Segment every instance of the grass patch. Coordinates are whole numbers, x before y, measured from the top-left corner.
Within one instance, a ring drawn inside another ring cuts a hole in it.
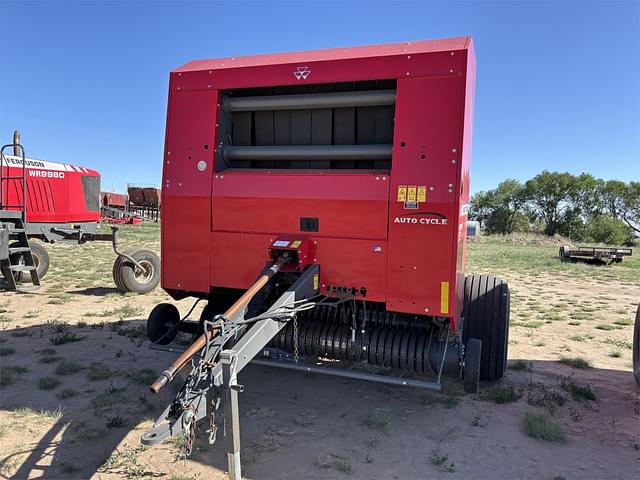
[[[614,358],[620,358],[624,355],[621,354],[623,353],[619,351],[611,351],[608,355],[609,357]]]
[[[386,415],[375,413],[368,413],[365,419],[365,425],[370,429],[376,431],[388,432],[391,427],[391,423],[389,419]]]
[[[628,319],[625,319],[621,320],[617,320],[613,322],[615,325],[624,326],[628,326],[633,324],[634,323],[630,320]]]
[[[19,407],[13,410],[13,414],[16,418],[31,419],[40,419],[53,420],[57,421],[63,416],[64,412],[60,407],[54,410],[36,410],[29,407]]]
[[[6,356],[11,355],[15,353],[15,349],[14,349],[10,347],[0,346],[0,356]]]
[[[91,381],[96,381],[108,379],[112,377],[117,375],[117,372],[113,370],[106,365],[98,362],[93,362],[89,367],[87,371],[87,379]]]
[[[567,441],[567,435],[563,428],[558,424],[548,419],[543,415],[526,412],[523,421],[524,432],[530,437],[549,442],[563,443]]]
[[[633,346],[631,342],[629,341],[617,339],[616,339],[607,338],[602,341],[602,343],[616,346],[616,347],[625,349],[630,350],[632,350]]]
[[[595,393],[592,388],[588,385],[580,385],[575,382],[570,378],[566,378],[562,381],[561,385],[563,389],[570,393],[573,399],[579,401],[584,400],[591,401],[595,401],[597,397]]]
[[[128,426],[128,422],[126,418],[119,416],[115,416],[113,417],[109,417],[105,422],[105,426],[108,428],[123,428]]]
[[[559,362],[569,366],[573,368],[580,369],[587,369],[592,368],[590,361],[581,357],[561,357]]]
[[[124,402],[126,398],[124,394],[125,388],[117,388],[111,385],[102,393],[91,400],[91,405],[95,410],[97,414],[104,413],[110,410],[113,406]]]
[[[133,306],[126,304],[124,306],[111,309],[106,309],[101,312],[90,312],[85,314],[86,316],[91,317],[112,317],[127,318],[136,316],[141,314],[145,312],[141,307]]]
[[[614,329],[616,328],[612,325],[608,324],[600,324],[595,327],[595,328],[600,330],[609,331]]]
[[[38,384],[38,388],[42,390],[51,390],[59,386],[61,382],[59,378],[53,377],[43,377],[39,379]]]
[[[516,402],[521,398],[521,394],[515,390],[512,385],[502,385],[493,388],[484,392],[480,396],[482,400],[489,401],[493,402],[497,404],[502,404]]]
[[[22,374],[28,372],[28,368],[22,366],[18,366],[0,365],[0,386],[7,386],[12,384],[16,382]]]
[[[344,456],[333,454],[329,454],[327,455],[320,455],[316,457],[315,464],[318,468],[328,469],[329,468],[333,468],[343,473],[348,474],[352,473],[353,469],[350,458]]]
[[[514,370],[528,370],[530,365],[530,362],[526,360],[520,359],[516,360],[515,360],[508,362],[507,368]]]
[[[432,464],[438,468],[447,472],[452,473],[456,470],[453,461],[449,461],[449,458],[447,454],[442,454],[437,450],[433,450],[431,454],[430,460]]]
[[[544,325],[544,322],[542,321],[530,321],[526,322],[520,323],[517,325],[527,328],[538,328]]]
[[[87,336],[81,336],[74,332],[69,331],[65,331],[60,333],[49,339],[53,345],[61,345],[78,342],[83,340],[87,338]]]
[[[152,383],[156,380],[158,376],[156,372],[149,368],[145,368],[141,369],[134,369],[126,371],[125,376],[127,378],[132,382],[138,384],[145,384],[147,385]]]
[[[70,375],[79,372],[83,368],[81,364],[74,360],[63,360],[56,366],[55,373],[58,375]]]

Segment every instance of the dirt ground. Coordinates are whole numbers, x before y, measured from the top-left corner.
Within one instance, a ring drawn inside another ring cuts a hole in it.
[[[242,457],[245,477],[262,479],[339,478],[419,479],[424,478],[638,479],[640,475],[640,392],[631,375],[632,323],[640,296],[640,258],[633,257],[616,266],[560,264],[557,259],[557,242],[513,238],[503,240],[481,239],[470,243],[467,273],[495,273],[510,281],[512,311],[509,347],[510,366],[504,379],[496,385],[483,385],[480,395],[463,395],[460,383],[449,379],[442,394],[359,381],[250,366],[238,378],[246,389],[241,395]],[[200,430],[192,458],[183,458],[181,439],[148,449],[140,446],[139,437],[172,398],[170,389],[155,397],[146,387],[172,360],[173,354],[149,349],[144,332],[145,316],[158,303],[171,300],[160,289],[146,296],[117,294],[110,276],[114,256],[108,244],[49,247],[53,264],[40,292],[32,294],[0,293],[0,478],[166,478],[174,480],[225,478],[226,462],[223,438],[211,448]],[[158,226],[127,227],[122,238],[126,246],[143,243],[159,251]],[[184,315],[193,300],[174,302]]]

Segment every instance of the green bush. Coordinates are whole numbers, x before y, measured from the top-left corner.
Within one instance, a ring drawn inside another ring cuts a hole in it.
[[[610,245],[622,245],[627,243],[631,237],[629,228],[626,224],[607,215],[600,215],[592,217],[588,227],[590,239],[595,242]]]

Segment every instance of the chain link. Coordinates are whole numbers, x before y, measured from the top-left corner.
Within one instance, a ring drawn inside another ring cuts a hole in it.
[[[294,348],[294,359],[295,363],[298,363],[299,359],[299,344],[298,346],[299,339],[298,330],[297,315],[294,314],[293,317],[294,339],[293,338]]]

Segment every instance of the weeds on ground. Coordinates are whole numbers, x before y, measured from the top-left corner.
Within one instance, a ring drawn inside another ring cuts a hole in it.
[[[587,385],[581,385],[577,383],[570,377],[565,377],[562,381],[561,385],[563,389],[570,393],[573,399],[579,401],[585,400],[590,401],[595,401],[597,397],[591,386]]]
[[[74,332],[69,331],[65,331],[54,336],[54,337],[50,338],[50,342],[54,345],[63,345],[68,343],[72,343],[81,341],[87,338],[87,336],[81,336]]]
[[[77,361],[73,360],[63,360],[56,366],[55,373],[58,375],[70,375],[79,372],[83,368],[81,364]]]
[[[145,312],[141,307],[133,306],[126,304],[121,307],[117,307],[113,309],[106,309],[101,312],[90,312],[85,314],[86,316],[93,317],[112,317],[127,318],[136,316],[141,314]]]
[[[139,384],[148,385],[154,382],[157,377],[157,373],[153,370],[149,368],[143,368],[141,369],[135,369],[129,370],[125,372],[125,377],[134,383]]]
[[[520,359],[516,360],[514,360],[509,362],[507,368],[514,370],[526,370],[530,368],[530,362],[526,360]]]
[[[449,461],[449,458],[447,454],[442,454],[437,450],[433,450],[430,459],[431,463],[439,469],[447,472],[451,473],[455,472],[455,465],[453,461]]]
[[[388,432],[391,427],[391,423],[388,417],[385,415],[377,413],[368,413],[365,419],[365,424],[368,428],[372,430],[384,432]]]
[[[61,391],[61,392],[57,394],[57,398],[62,399],[68,399],[73,397],[77,395],[79,393],[75,390],[70,388],[66,388]]]
[[[6,356],[11,355],[15,353],[15,349],[14,349],[10,347],[0,346],[0,357],[2,356]]]
[[[481,393],[480,397],[482,400],[489,401],[493,402],[497,404],[502,404],[506,403],[517,402],[521,398],[521,394],[515,390],[512,385],[500,385]]]
[[[567,441],[567,436],[565,431],[559,424],[547,419],[544,415],[526,412],[523,421],[523,427],[527,436],[549,442],[563,443]]]
[[[58,386],[59,386],[61,382],[59,378],[53,377],[43,377],[39,379],[38,384],[38,388],[42,390],[50,390],[54,389]]]
[[[564,356],[560,358],[559,362],[577,369],[587,369],[592,368],[590,361],[581,357],[564,357]]]
[[[595,328],[600,330],[609,331],[614,329],[616,328],[612,325],[608,324],[600,324],[595,327]]]
[[[27,419],[39,419],[52,420],[57,421],[63,416],[64,412],[60,406],[54,410],[35,410],[29,407],[19,407],[13,410],[13,414],[16,418]]]
[[[18,366],[0,365],[0,386],[7,386],[12,384],[16,382],[20,377],[24,373],[28,372],[28,368],[22,366]]]
[[[353,469],[350,458],[344,456],[333,454],[326,454],[317,456],[315,462],[316,467],[326,469],[333,468],[343,473],[348,474],[352,473]]]
[[[91,381],[105,380],[117,375],[117,372],[113,370],[106,365],[102,363],[98,362],[93,362],[89,367],[87,373],[87,379]]]

